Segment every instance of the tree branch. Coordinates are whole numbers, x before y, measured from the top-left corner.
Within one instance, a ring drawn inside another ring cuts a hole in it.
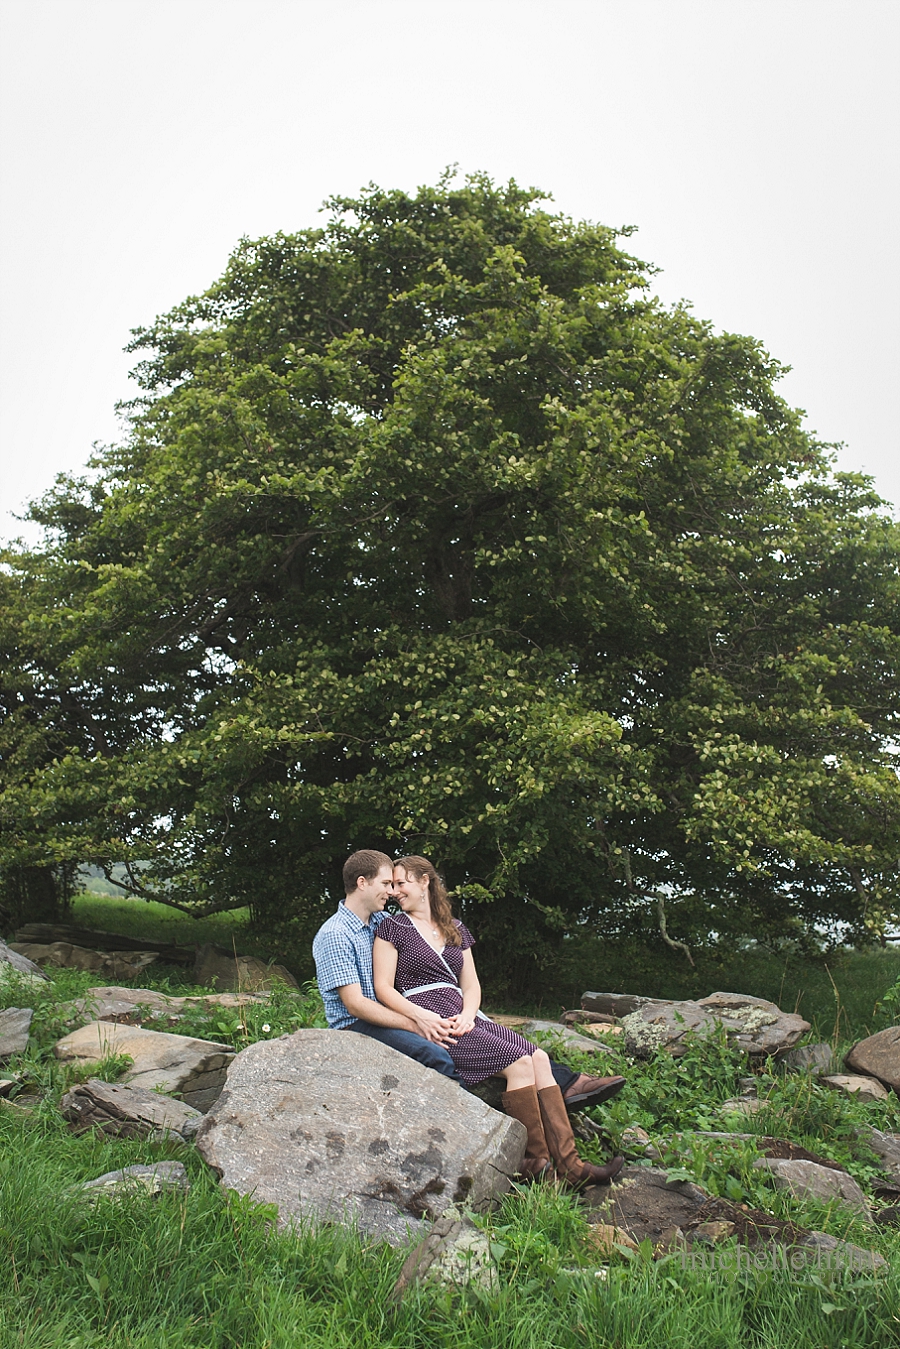
[[[685,943],[673,939],[668,935],[665,912],[665,897],[661,891],[643,889],[634,884],[629,851],[625,848],[623,855],[626,877],[626,884],[629,891],[642,897],[655,899],[657,907],[659,930],[663,940],[670,948],[683,951],[691,966],[696,967],[688,947]]]

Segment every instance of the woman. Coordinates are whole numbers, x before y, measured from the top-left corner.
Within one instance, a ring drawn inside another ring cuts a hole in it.
[[[378,928],[372,955],[376,996],[385,1005],[410,1017],[427,1039],[443,1039],[463,1082],[472,1086],[498,1073],[505,1078],[507,1089],[502,1098],[505,1110],[527,1128],[527,1145],[522,1174],[532,1178],[555,1171],[573,1187],[608,1183],[624,1164],[621,1156],[600,1168],[579,1159],[561,1091],[553,1079],[548,1054],[509,1029],[491,1021],[479,1011],[481,992],[472,956],[473,939],[463,924],[453,919],[446,891],[432,864],[420,856],[408,856],[394,864],[394,892],[403,914],[385,919]]]

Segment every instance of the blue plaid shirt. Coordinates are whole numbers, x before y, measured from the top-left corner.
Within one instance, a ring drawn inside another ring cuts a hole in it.
[[[313,942],[313,954],[316,966],[317,978],[329,1027],[336,1029],[346,1028],[356,1020],[347,1010],[337,991],[342,986],[359,983],[363,997],[376,1001],[373,978],[372,951],[377,928],[387,915],[382,912],[374,913],[366,925],[342,902],[336,913],[321,926]]]

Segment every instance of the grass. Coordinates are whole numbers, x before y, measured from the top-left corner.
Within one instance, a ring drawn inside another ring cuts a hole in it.
[[[622,1259],[599,1278],[583,1218],[571,1197],[547,1186],[509,1195],[489,1226],[502,1277],[495,1292],[416,1288],[396,1312],[388,1307],[388,1297],[403,1255],[332,1226],[281,1234],[273,1228],[271,1211],[223,1191],[191,1149],[70,1135],[49,1109],[21,1119],[0,1111],[0,1245],[3,1249],[0,1301],[0,1345],[25,1349],[260,1349],[371,1349],[444,1349],[483,1346],[487,1349],[658,1349],[769,1349],[773,1346],[887,1346],[898,1341],[899,1277],[765,1273],[718,1277],[680,1265],[679,1260]],[[74,1185],[118,1166],[158,1159],[162,1154],[182,1160],[190,1173],[190,1193],[103,1201],[89,1208],[78,1201]]]
[[[73,925],[113,932],[121,935],[181,945],[198,945],[211,942],[230,948],[233,940],[241,953],[256,954],[254,937],[249,928],[249,910],[239,909],[205,918],[195,918],[157,902],[84,892],[74,897],[70,921]]]
[[[887,1275],[780,1269],[729,1271],[692,1267],[673,1255],[654,1261],[646,1248],[599,1266],[580,1202],[552,1185],[517,1189],[483,1223],[489,1232],[500,1278],[494,1291],[418,1286],[392,1311],[387,1300],[405,1254],[330,1225],[278,1232],[273,1211],[222,1189],[191,1147],[70,1134],[58,1111],[59,1098],[76,1074],[53,1057],[52,1045],[70,1026],[65,1004],[97,979],[89,974],[56,969],[47,985],[36,989],[11,981],[0,988],[0,1005],[34,1006],[33,1044],[3,1070],[43,1099],[31,1112],[0,1102],[0,1349],[358,1349],[699,1349],[880,1349],[900,1343],[900,1232],[872,1227],[840,1207],[796,1203],[752,1169],[752,1144],[704,1139],[694,1131],[731,1128],[776,1134],[843,1163],[870,1194],[877,1172],[864,1140],[867,1126],[900,1132],[897,1099],[865,1105],[769,1065],[757,1078],[765,1109],[746,1120],[722,1117],[721,1105],[738,1092],[748,1064],[721,1036],[695,1041],[681,1060],[662,1055],[631,1064],[614,1048],[605,1072],[623,1071],[628,1085],[608,1106],[592,1113],[607,1137],[581,1149],[596,1161],[634,1124],[642,1124],[660,1148],[673,1175],[689,1175],[709,1191],[879,1251],[891,1261]],[[279,990],[265,1007],[224,1015],[213,1007],[196,1012],[182,1029],[241,1046],[304,1025],[321,1024],[321,1004],[314,989]],[[895,980],[897,962],[850,956],[830,966],[842,1003],[822,998],[823,1031],[839,1039]],[[81,1203],[73,1187],[110,1169],[165,1158],[183,1160],[191,1179],[190,1192]],[[124,931],[122,911],[136,924],[160,920],[147,904],[85,897],[77,902],[75,922]],[[174,974],[152,967],[140,973],[140,984],[172,990]],[[201,925],[164,910],[167,941]],[[747,966],[737,989],[770,996],[774,990],[753,984]],[[595,1059],[562,1053],[573,1067],[597,1071]],[[653,991],[678,993],[663,971]],[[164,936],[158,925],[129,934]],[[112,1078],[123,1065],[109,1062],[104,1071]],[[879,983],[860,988],[877,968]]]

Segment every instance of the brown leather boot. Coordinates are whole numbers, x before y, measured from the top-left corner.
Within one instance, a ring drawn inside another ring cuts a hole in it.
[[[526,1127],[527,1133],[526,1151],[520,1174],[527,1179],[552,1178],[553,1170],[543,1124],[536,1088],[532,1085],[503,1093],[502,1104],[507,1114],[516,1119]]]
[[[556,1085],[538,1090],[537,1095],[547,1144],[559,1177],[574,1188],[582,1188],[589,1185],[607,1185],[625,1164],[623,1156],[617,1156],[604,1166],[600,1167],[584,1162],[578,1155],[572,1130],[560,1088]]]

